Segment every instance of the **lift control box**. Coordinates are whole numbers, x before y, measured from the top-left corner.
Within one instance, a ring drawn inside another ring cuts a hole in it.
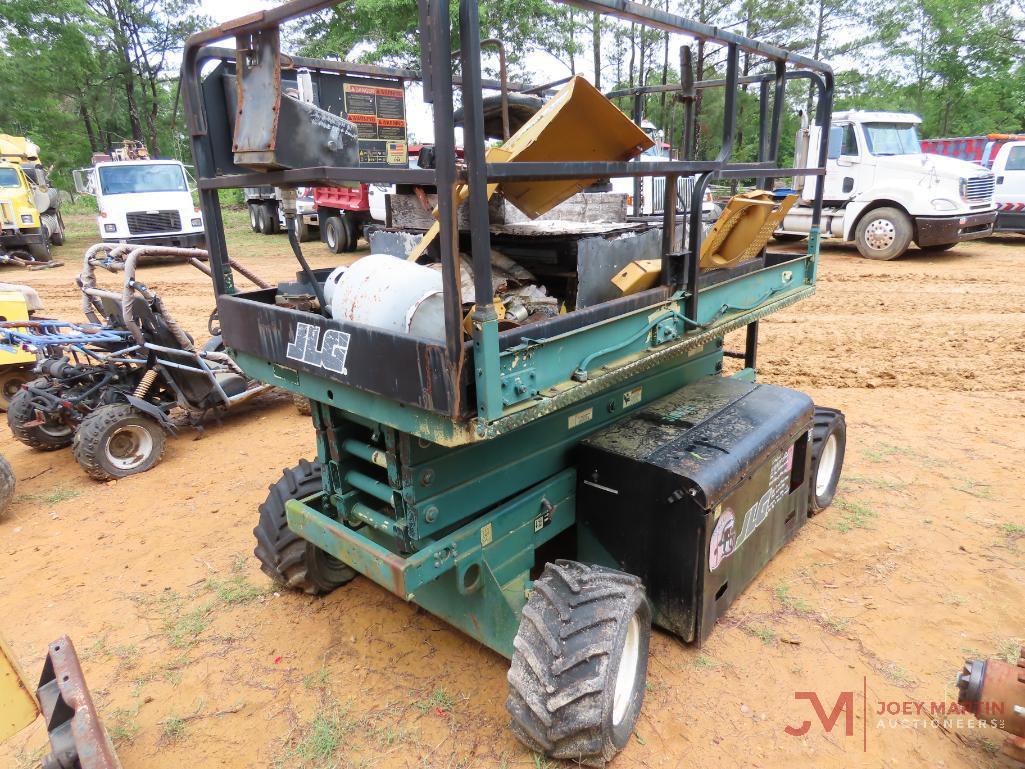
[[[688,642],[702,643],[725,610],[808,518],[809,439],[814,407],[808,395],[784,388],[721,377],[709,378],[679,390],[586,439],[579,448],[577,508],[581,561],[603,561],[642,578],[652,605],[654,623]]]

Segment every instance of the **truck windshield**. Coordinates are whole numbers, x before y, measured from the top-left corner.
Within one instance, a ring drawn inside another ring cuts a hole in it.
[[[915,124],[906,123],[865,123],[864,127],[868,150],[872,154],[878,156],[921,154],[921,148]]]
[[[16,170],[12,168],[0,168],[0,188],[14,188],[21,187],[19,176]]]
[[[139,193],[189,191],[182,167],[176,164],[164,164],[147,164],[116,166],[100,166],[99,171],[100,183],[103,194],[109,195]]]

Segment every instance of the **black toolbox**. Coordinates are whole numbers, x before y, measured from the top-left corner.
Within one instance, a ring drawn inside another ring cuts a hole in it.
[[[652,605],[654,623],[689,642],[702,643],[728,606],[807,520],[810,430],[814,407],[809,396],[791,389],[712,376],[675,392],[586,439],[579,448],[577,506],[580,559],[609,563],[642,578]]]

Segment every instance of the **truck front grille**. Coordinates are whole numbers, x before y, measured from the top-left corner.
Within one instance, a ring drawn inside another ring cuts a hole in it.
[[[988,202],[992,200],[995,184],[995,178],[993,174],[986,174],[966,179],[965,186],[964,199],[968,202]]]
[[[130,234],[145,234],[159,232],[175,232],[181,230],[181,222],[179,212],[173,211],[143,212],[129,212],[126,217]]]
[[[677,201],[676,206],[678,211],[690,210],[690,198],[694,184],[690,177],[677,177]],[[652,187],[653,193],[652,210],[654,214],[663,213],[664,207],[666,177],[654,177]],[[632,213],[632,208],[628,208],[628,213]]]

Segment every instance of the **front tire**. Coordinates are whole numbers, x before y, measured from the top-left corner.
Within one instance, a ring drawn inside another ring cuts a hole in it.
[[[601,768],[625,746],[633,732],[643,703],[651,627],[650,609],[639,577],[602,567],[562,560],[547,564],[523,610],[514,645],[515,649],[508,677],[509,694],[506,706],[512,718],[512,731],[528,747],[547,756]]]
[[[914,234],[911,221],[903,211],[890,207],[882,207],[870,211],[863,216],[856,227],[855,239],[858,250],[863,257],[875,260],[891,260],[902,256],[908,249]]]
[[[343,253],[346,249],[348,244],[347,231],[340,216],[329,216],[324,222],[324,240],[330,252],[336,254]]]
[[[813,515],[828,507],[834,498],[841,474],[845,454],[846,434],[846,425],[844,415],[840,411],[823,407],[816,407],[813,420],[809,493],[809,514]]]
[[[48,243],[35,243],[26,245],[28,253],[35,262],[44,263],[49,262],[53,259]]]
[[[282,477],[270,487],[266,500],[259,508],[259,521],[253,532],[257,541],[254,553],[260,562],[262,571],[275,581],[286,587],[312,595],[323,595],[352,580],[357,575],[353,569],[300,537],[288,527],[284,503],[291,499],[299,499],[316,493],[323,489],[320,463],[301,460],[298,466],[283,471]]]
[[[37,421],[36,408],[31,400],[31,394],[26,390],[20,390],[11,400],[7,413],[7,421],[12,433],[17,440],[31,448],[43,451],[52,451],[67,447],[73,442],[74,428],[58,420],[51,414],[45,414],[42,424],[30,424]]]
[[[259,204],[253,203],[249,203],[248,205],[251,230],[255,233],[262,233],[260,212],[261,210]]]
[[[147,471],[157,464],[162,457],[166,442],[164,430],[155,420],[127,404],[121,403],[99,407],[84,418],[74,438],[73,449],[75,459],[87,474],[94,479],[103,481],[120,479]]]

